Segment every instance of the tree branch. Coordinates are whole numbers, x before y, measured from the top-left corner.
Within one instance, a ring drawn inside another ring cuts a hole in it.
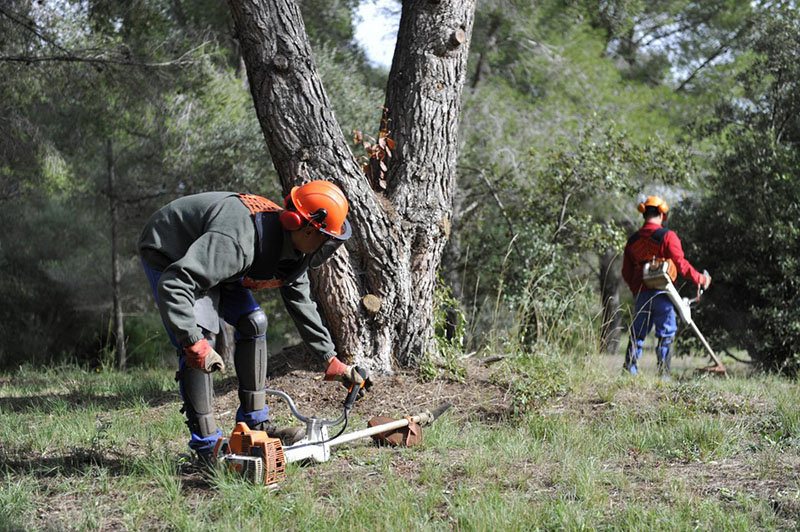
[[[751,24],[744,24],[734,36],[720,45],[715,52],[693,71],[689,77],[683,81],[675,91],[676,92],[682,92],[686,85],[690,82],[706,67],[715,59],[728,49],[729,45],[735,41],[743,34],[745,30],[749,28]]]
[[[172,60],[161,62],[151,62],[131,59],[124,54],[115,57],[104,53],[91,50],[71,50],[61,45],[38,28],[34,22],[0,7],[0,13],[17,25],[23,27],[27,32],[31,33],[48,45],[53,47],[63,53],[51,55],[28,55],[24,54],[10,55],[0,55],[0,62],[42,63],[47,62],[70,62],[130,66],[154,68],[177,66],[192,64],[194,61],[184,59],[197,50],[206,46],[210,41],[204,42],[187,51],[177,58]]]
[[[66,53],[70,53],[69,51],[44,34],[36,28],[36,24],[30,20],[25,20],[20,16],[0,7],[0,13],[10,19],[14,23],[22,27],[29,32],[34,34],[40,39],[50,45]]]
[[[516,240],[517,232],[511,219],[502,201],[496,191],[496,190],[482,169],[467,167],[462,167],[472,171],[479,175],[489,191],[507,223],[512,239],[512,244],[516,252],[523,261],[524,259],[526,267],[528,266],[528,261],[516,244]]]
[[[130,66],[152,68],[159,68],[190,65],[195,61],[186,59],[190,54],[208,44],[205,42],[187,51],[179,57],[172,60],[160,62],[150,62],[111,56],[101,53],[94,56],[87,56],[77,55],[84,52],[78,52],[66,51],[61,55],[36,56],[32,55],[0,55],[0,62],[14,62],[33,63],[56,62],[69,62],[108,65],[115,65]]]

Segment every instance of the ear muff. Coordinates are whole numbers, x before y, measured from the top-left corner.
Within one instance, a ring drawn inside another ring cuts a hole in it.
[[[290,231],[294,231],[298,230],[303,227],[304,221],[303,219],[296,211],[287,209],[280,212],[279,216],[279,220],[281,224],[284,229]]]
[[[662,201],[662,203],[658,206],[659,210],[661,213],[666,215],[668,212],[669,208],[666,202]]]
[[[287,195],[284,200],[284,204],[285,210],[281,211],[279,215],[279,220],[283,228],[288,231],[295,231],[300,229],[304,224],[304,220],[300,214],[295,209],[291,199],[291,195]]]
[[[637,207],[637,209],[640,213],[644,213],[646,209],[646,207],[644,203],[640,203]]]

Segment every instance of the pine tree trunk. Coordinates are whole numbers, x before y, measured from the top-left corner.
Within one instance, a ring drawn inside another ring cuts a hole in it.
[[[337,123],[318,73],[296,0],[229,0],[260,124],[284,190],[311,179],[329,179],[343,188],[350,202],[354,236],[337,256],[312,276],[316,294],[342,357],[380,372],[391,373],[393,361],[411,365],[431,348],[433,295],[439,263],[450,228],[457,153],[458,124],[475,0],[408,0],[404,3],[385,104],[395,145],[385,178],[386,192],[375,192],[361,171]],[[377,297],[380,308],[362,303],[367,295]]]
[[[623,328],[620,304],[619,288],[622,283],[619,251],[615,250],[608,250],[600,255],[600,269],[599,276],[603,309],[603,321],[601,331],[601,351],[614,355],[617,352]]]
[[[120,230],[118,198],[116,192],[116,172],[112,141],[107,139],[107,155],[108,189],[111,229],[112,288],[113,298],[113,318],[117,369],[125,370],[127,362],[127,353],[124,326],[124,319],[121,300],[121,273],[119,251],[119,238]]]

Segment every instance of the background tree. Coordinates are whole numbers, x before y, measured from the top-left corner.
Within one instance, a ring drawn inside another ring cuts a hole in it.
[[[800,89],[797,82],[800,77],[800,11],[793,5],[763,13],[749,40],[750,56],[745,68],[736,76],[736,91],[718,103],[719,118],[711,123],[720,149],[715,158],[707,196],[689,203],[692,215],[682,223],[691,234],[689,252],[711,270],[716,288],[709,292],[709,306],[703,309],[703,322],[711,325],[709,335],[717,346],[743,349],[763,368],[795,373],[800,367],[800,322],[797,311],[800,300],[800,262],[797,251],[800,247],[800,176]]]
[[[0,18],[7,27],[8,43],[0,62],[9,74],[2,84],[10,125],[3,143],[5,188],[13,197],[2,214],[8,222],[10,238],[2,251],[5,265],[3,292],[28,312],[5,306],[2,348],[7,364],[20,356],[33,361],[51,360],[67,355],[98,360],[98,343],[109,356],[114,354],[115,338],[124,346],[123,299],[130,310],[143,309],[145,300],[135,253],[135,240],[146,216],[163,202],[185,191],[207,189],[213,182],[231,182],[230,175],[253,182],[253,170],[262,175],[265,158],[243,157],[245,151],[231,146],[247,146],[247,134],[257,142],[257,125],[249,114],[239,113],[230,93],[242,84],[215,71],[219,58],[208,42],[196,48],[193,33],[172,25],[163,6],[151,4],[132,10],[118,3],[91,2],[78,6],[51,6],[21,1],[3,7]],[[33,211],[58,214],[51,238],[46,238]],[[10,331],[30,328],[40,331],[20,343]],[[17,161],[27,156],[30,173]],[[109,317],[115,326],[103,327],[103,316]],[[202,123],[204,135],[191,134]],[[27,252],[22,253],[18,242],[26,242]],[[116,362],[124,367],[124,356]],[[242,106],[250,103],[242,96]]]
[[[627,291],[620,296],[617,258],[621,252],[621,239],[638,222],[631,207],[645,188],[679,183],[687,187],[691,157],[683,144],[678,119],[684,103],[674,95],[673,87],[632,80],[614,57],[608,57],[609,38],[604,29],[593,27],[590,7],[556,1],[534,3],[499,0],[479,5],[475,32],[481,32],[473,48],[471,84],[465,95],[465,144],[461,160],[455,218],[457,240],[452,240],[442,275],[468,308],[476,309],[471,329],[476,337],[486,337],[486,329],[511,318],[496,320],[496,279],[502,276],[510,315],[517,315],[520,293],[529,299],[543,298],[550,290],[573,291],[575,279],[597,278],[598,328],[603,330],[603,347],[613,352],[621,326],[620,306],[627,297]],[[536,286],[537,293],[528,294],[527,286]]]

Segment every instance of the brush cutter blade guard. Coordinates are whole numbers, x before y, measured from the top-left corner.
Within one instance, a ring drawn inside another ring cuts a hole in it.
[[[422,442],[423,430],[421,426],[409,418],[409,425],[375,434],[370,437],[379,445],[386,445],[394,447],[400,446],[407,447],[418,445]],[[369,420],[368,427],[373,427],[399,421],[392,418],[381,416],[376,416]]]
[[[727,372],[725,368],[720,364],[711,364],[711,365],[700,368],[699,367],[696,371],[700,373],[706,373],[710,374],[717,375],[727,376]]]

